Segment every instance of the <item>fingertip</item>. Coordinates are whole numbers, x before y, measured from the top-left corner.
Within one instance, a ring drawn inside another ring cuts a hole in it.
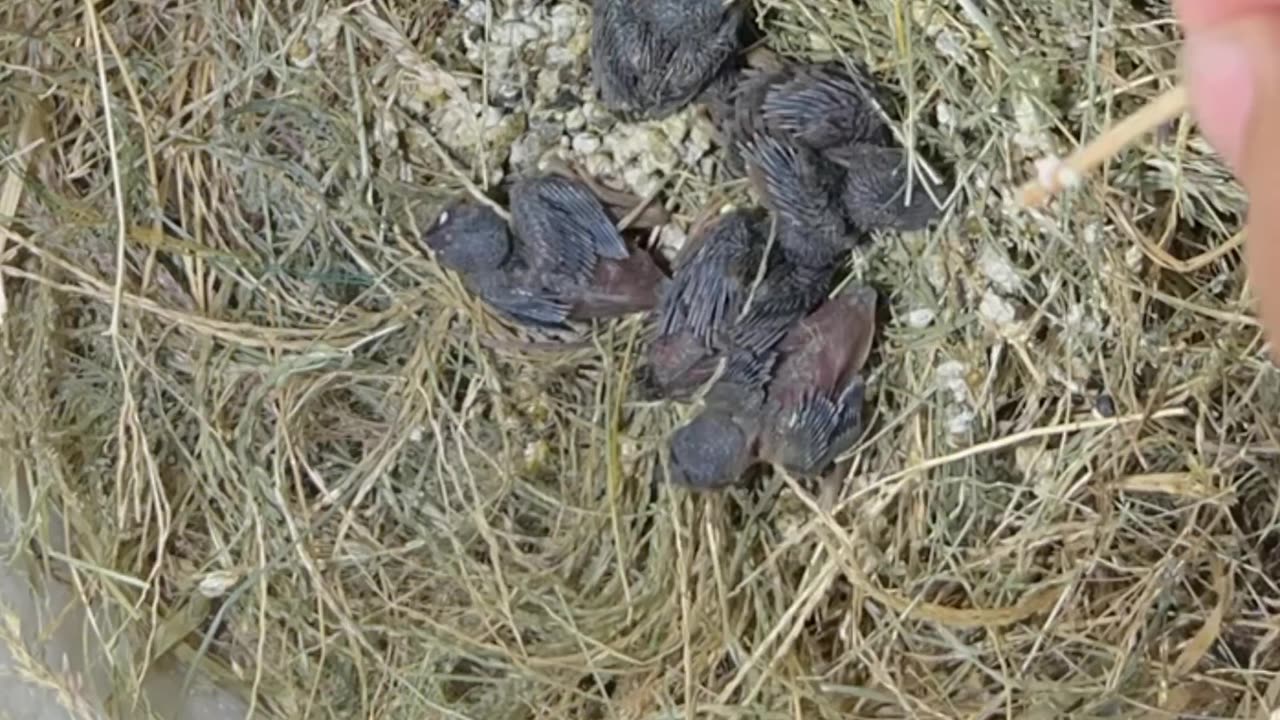
[[[1246,261],[1258,316],[1271,343],[1273,361],[1280,361],[1280,273],[1280,139],[1275,132],[1280,125],[1280,12],[1258,22],[1250,22],[1242,29],[1240,42],[1250,48],[1254,65],[1256,96],[1246,132],[1237,172],[1249,195],[1250,201],[1246,233]]]
[[[1184,58],[1187,82],[1195,112],[1205,136],[1234,167],[1250,196],[1246,238],[1245,256],[1256,313],[1270,342],[1273,362],[1280,363],[1280,264],[1280,139],[1274,130],[1280,126],[1280,0],[1174,0],[1174,8],[1188,35]]]
[[[1280,11],[1280,0],[1174,0],[1173,7],[1176,17],[1189,36],[1215,25],[1252,14],[1270,11]]]
[[[1240,40],[1234,26],[1228,25],[1192,35],[1186,41],[1183,58],[1185,75],[1194,115],[1207,139],[1232,167],[1239,169],[1247,133],[1255,103],[1257,79],[1254,54]]]
[[[1280,364],[1280,287],[1274,280],[1280,272],[1280,247],[1275,234],[1280,225],[1273,203],[1256,203],[1252,210],[1245,243],[1245,254],[1250,286],[1255,304],[1255,310],[1270,345],[1272,363]]]

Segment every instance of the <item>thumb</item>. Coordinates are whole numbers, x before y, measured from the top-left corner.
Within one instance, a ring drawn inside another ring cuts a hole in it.
[[[1187,82],[1196,116],[1205,135],[1233,168],[1250,195],[1250,208],[1246,231],[1246,255],[1251,289],[1257,298],[1259,316],[1272,343],[1273,353],[1280,360],[1280,12],[1270,11],[1216,24],[1189,36],[1184,51]]]

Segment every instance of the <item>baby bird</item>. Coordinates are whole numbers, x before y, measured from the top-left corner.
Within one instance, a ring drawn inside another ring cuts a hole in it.
[[[907,152],[890,146],[891,136],[876,108],[873,85],[868,78],[834,62],[810,64],[784,63],[767,54],[754,61],[764,69],[748,70],[733,96],[732,117],[727,119],[723,102],[709,104],[712,114],[721,116],[722,132],[731,144],[731,161],[745,164],[746,173],[760,198],[782,221],[781,239],[788,252],[812,262],[848,249],[866,232],[874,230],[918,230],[937,217],[940,210],[919,178],[907,203]],[[931,187],[933,197],[945,194],[943,186]]]
[[[902,150],[859,143],[831,148],[821,153],[800,145],[788,145],[769,135],[759,135],[745,146],[750,184],[763,202],[779,219],[779,241],[791,256],[811,264],[828,263],[841,252],[854,246],[866,232],[873,230],[913,231],[923,229],[939,215],[939,208],[918,178],[908,201],[908,157]],[[942,185],[933,185],[934,195],[943,193]]]
[[[770,462],[800,476],[820,473],[840,454],[849,449],[861,433],[864,383],[860,373],[869,353],[875,326],[875,293],[869,289],[857,289],[830,300],[791,329],[777,348],[779,360],[773,370],[763,408],[725,396],[715,398],[693,421],[675,431],[669,445],[671,480],[677,485],[699,491],[711,491],[732,485],[756,461]]]
[[[593,79],[604,105],[630,119],[660,118],[673,114],[692,102],[739,49],[745,14],[743,0],[593,0],[591,55]]]
[[[645,251],[631,251],[598,199],[582,181],[559,174],[546,174],[517,180],[510,192],[512,222],[510,227],[491,207],[466,198],[447,205],[423,240],[442,265],[457,272],[469,289],[506,317],[525,326],[563,329],[570,320],[602,319],[651,310],[656,306],[667,278]]]
[[[798,475],[812,475],[823,471],[837,456],[850,448],[861,433],[864,384],[861,372],[869,354],[875,331],[876,294],[870,288],[859,288],[842,294],[830,300],[795,326],[779,346],[780,361],[769,386],[758,452],[760,458]]]
[[[675,273],[655,314],[655,335],[649,347],[647,373],[659,396],[686,401],[714,375],[722,357],[730,357],[725,373],[715,387],[721,391],[763,392],[764,363],[788,329],[816,304],[829,288],[832,267],[809,268],[788,262],[779,252],[765,260],[767,224],[759,211],[731,210],[696,228],[691,241],[678,258]],[[758,285],[756,281],[763,261],[767,263]]]
[[[939,216],[940,209],[926,189],[925,178],[917,175],[909,199],[907,191],[908,159],[906,152],[896,148],[857,143],[829,149],[825,155],[844,170],[844,180],[839,186],[840,201],[846,219],[852,226],[869,230],[882,229],[901,231],[914,231],[923,229]],[[932,195],[942,198],[946,195],[946,188],[941,182],[931,185]]]
[[[762,259],[765,243],[763,219],[758,214],[743,210],[731,210],[695,228],[691,238],[677,259],[672,279],[655,314],[654,337],[648,347],[648,376],[660,395],[669,399],[686,400],[712,376],[728,340],[728,332],[745,303]]]

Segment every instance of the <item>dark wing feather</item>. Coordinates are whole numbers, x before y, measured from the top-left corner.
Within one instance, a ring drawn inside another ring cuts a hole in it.
[[[867,287],[844,293],[828,302],[793,327],[777,348],[781,357],[767,394],[772,424],[767,444],[774,461],[798,472],[816,472],[851,446],[861,432],[861,410],[864,388],[860,370],[867,358],[875,329],[875,293]]]
[[[734,347],[760,354],[772,351],[792,327],[805,316],[827,291],[827,285],[819,283],[809,286],[804,283],[798,283],[793,275],[795,268],[787,262],[777,262],[767,273],[755,291],[748,306],[734,329],[731,343]]]
[[[538,288],[526,286],[513,282],[511,278],[496,273],[476,278],[470,282],[473,291],[499,312],[518,323],[529,326],[548,328],[565,328],[571,305]]]
[[[768,93],[762,104],[762,113],[767,124],[773,131],[789,136],[814,149],[824,149],[833,145],[882,139],[885,128],[875,108],[867,82],[850,74],[843,66],[833,63],[797,67],[789,79],[779,84]]]
[[[757,414],[767,398],[766,392],[775,358],[773,354],[760,354],[739,350],[731,350],[725,359],[724,371],[707,392],[705,399],[708,407],[726,409],[734,413]]]
[[[777,72],[755,69],[748,69],[743,72],[739,83],[732,93],[733,107],[733,114],[731,123],[726,134],[739,152],[743,149],[738,147],[758,134],[764,134],[768,131],[763,114],[763,105],[771,89],[782,80],[783,76]]]
[[[653,365],[680,370],[680,384],[690,390],[702,385],[718,363],[719,354],[732,345],[732,336],[739,323],[739,316],[759,267],[762,243],[758,219],[755,214],[744,211],[731,211],[706,224],[689,242],[694,250],[680,260],[659,313],[656,327],[658,338],[650,345]],[[727,375],[735,373],[731,365]]]
[[[748,162],[748,175],[763,203],[777,214],[785,223],[817,233],[821,232],[844,235],[843,218],[833,196],[833,185],[839,174],[813,151],[786,144],[770,136],[757,134],[745,147],[744,154]]]
[[[532,275],[546,274],[549,282],[563,278],[582,284],[590,282],[598,257],[620,260],[626,258],[629,253],[620,234],[598,200],[584,184],[559,175],[548,175],[518,181],[511,191],[513,223],[523,259]]]
[[[834,432],[829,441],[827,451],[820,460],[820,466],[824,467],[852,447],[861,435],[863,430],[862,413],[865,391],[865,383],[860,374],[854,376],[837,401],[839,416]]]
[[[710,348],[716,345],[716,337],[735,317],[746,298],[760,258],[753,218],[746,213],[734,210],[707,224],[701,236],[693,239],[699,245],[676,270],[662,305],[658,328],[661,335],[682,331],[691,332]]]
[[[772,408],[771,425],[766,445],[770,460],[797,474],[812,474],[823,469],[824,460],[830,456],[831,441],[839,431],[842,421],[841,408],[828,397],[811,390],[805,393],[798,403]]]
[[[782,258],[775,261],[755,290],[750,302],[733,326],[728,343],[730,354],[724,377],[727,383],[755,406],[763,404],[765,390],[773,379],[781,356],[777,348],[791,329],[826,295],[834,267],[823,269],[798,267]]]

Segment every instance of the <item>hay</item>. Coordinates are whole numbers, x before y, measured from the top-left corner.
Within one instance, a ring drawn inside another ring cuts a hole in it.
[[[1177,31],[1157,3],[792,0],[758,5],[772,44],[796,56],[830,55],[833,47],[869,63],[901,103],[889,110],[904,141],[954,165],[960,184],[944,225],[932,233],[884,237],[853,261],[852,272],[889,295],[891,315],[873,359],[871,426],[846,478],[825,491],[783,477],[707,499],[650,485],[662,443],[682,411],[636,403],[629,384],[641,328],[637,319],[605,327],[592,344],[558,352],[493,344],[501,328],[411,244],[425,216],[466,184],[492,184],[495,162],[450,146],[428,117],[434,102],[481,89],[462,49],[463,20],[444,3],[192,3],[12,3],[0,9],[4,181],[0,202],[4,358],[0,367],[0,478],[41,566],[111,612],[86,635],[116,651],[112,685],[120,716],[137,717],[137,686],[150,664],[175,657],[252,697],[260,717],[640,718],[1055,717],[1257,717],[1278,703],[1276,381],[1248,307],[1236,245],[1244,195],[1184,120],[1111,162],[1099,178],[1038,212],[1013,210],[1012,195],[1039,155],[1065,152],[1173,84]],[[685,221],[715,187],[689,171],[668,186]],[[478,131],[485,143],[522,130],[518,123]]]

